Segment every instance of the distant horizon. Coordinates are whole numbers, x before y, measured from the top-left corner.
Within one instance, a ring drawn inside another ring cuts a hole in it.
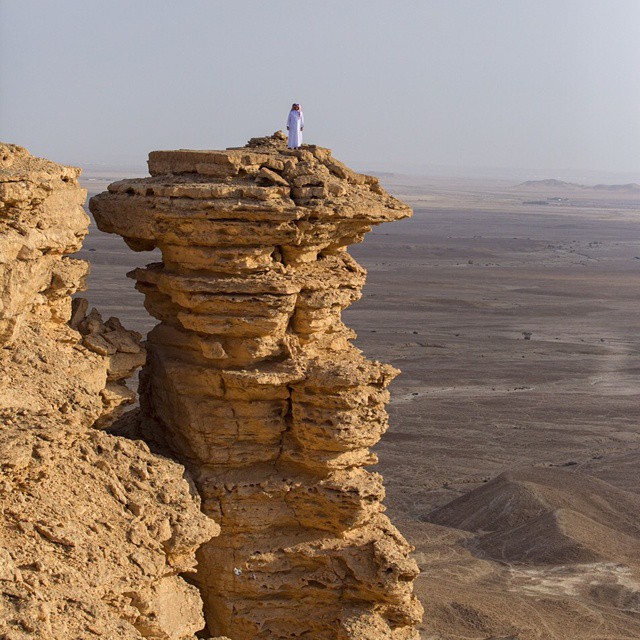
[[[487,166],[465,167],[458,167],[443,165],[433,165],[429,167],[404,167],[392,168],[381,166],[361,166],[350,164],[351,168],[362,173],[395,175],[419,178],[486,179],[517,181],[555,179],[567,182],[579,182],[588,186],[597,183],[617,184],[640,183],[640,172],[614,172],[603,170],[570,169],[560,170],[519,167],[491,167]],[[146,157],[140,162],[128,161],[118,162],[69,162],[54,158],[47,158],[61,164],[80,167],[85,175],[92,172],[137,173],[147,175]]]

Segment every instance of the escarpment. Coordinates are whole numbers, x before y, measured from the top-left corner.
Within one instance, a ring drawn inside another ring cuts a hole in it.
[[[341,322],[341,311],[360,297],[366,271],[345,252],[348,245],[360,241],[371,226],[409,216],[412,210],[383,190],[376,178],[357,174],[333,158],[329,150],[313,146],[288,151],[283,133],[269,137],[252,139],[246,147],[215,151],[155,151],[148,156],[151,177],[117,182],[89,202],[101,230],[119,234],[133,250],[161,249],[163,261],[132,272],[149,312],[161,322],[148,334],[148,359],[141,375],[141,407],[146,435],[163,441],[190,470],[201,494],[203,511],[221,525],[221,534],[199,549],[196,581],[203,595],[208,630],[234,638],[395,639],[415,639],[422,610],[411,589],[418,571],[410,547],[384,514],[382,477],[363,468],[377,461],[370,448],[387,428],[387,386],[397,373],[392,367],[367,360],[351,342],[356,335]]]
[[[87,302],[70,296],[83,285],[89,265],[68,255],[79,250],[90,221],[82,207],[87,193],[77,185],[78,170],[33,157],[22,147],[0,144],[0,447],[0,636],[8,640],[94,638],[148,638],[171,640],[190,638],[204,626],[200,594],[180,576],[195,566],[195,549],[217,532],[217,526],[202,513],[180,465],[151,453],[145,444],[115,437],[95,427],[107,427],[134,395],[123,382],[145,359],[138,335],[123,328],[115,317],[104,321],[95,309],[87,314]]]

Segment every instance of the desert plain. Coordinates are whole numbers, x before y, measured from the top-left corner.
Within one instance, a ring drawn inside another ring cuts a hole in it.
[[[421,637],[431,640],[475,639],[623,640],[640,637],[640,403],[640,303],[637,296],[640,271],[640,188],[596,189],[549,182],[520,185],[515,181],[431,178],[381,174],[382,185],[414,208],[413,218],[378,227],[349,252],[369,271],[363,298],[344,313],[345,322],[359,333],[355,344],[368,356],[396,366],[403,372],[391,386],[390,429],[376,448],[387,491],[386,503],[391,518],[413,544],[422,571],[415,588],[425,608]],[[126,272],[160,258],[154,253],[133,253],[119,237],[103,234],[93,224],[79,256],[92,262],[89,290],[82,294],[105,315],[117,315],[126,326],[146,333],[154,324]],[[87,172],[82,176],[90,197],[118,179],[143,173]]]

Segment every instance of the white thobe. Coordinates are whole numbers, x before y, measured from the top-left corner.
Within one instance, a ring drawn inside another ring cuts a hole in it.
[[[288,148],[298,148],[302,143],[302,129],[304,126],[304,117],[301,111],[292,109],[289,114],[287,122],[288,132]]]

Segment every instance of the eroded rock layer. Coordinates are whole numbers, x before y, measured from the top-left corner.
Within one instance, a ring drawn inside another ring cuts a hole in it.
[[[382,477],[363,468],[377,461],[370,448],[387,428],[387,385],[397,373],[392,367],[369,361],[350,343],[355,334],[341,322],[341,311],[359,297],[366,273],[346,252],[347,245],[360,241],[372,225],[409,216],[411,209],[385,192],[376,178],[354,173],[319,146],[288,151],[283,133],[251,140],[246,147],[215,151],[155,151],[149,155],[150,178],[120,181],[91,200],[90,207],[101,230],[120,234],[134,250],[161,249],[163,261],[132,272],[149,312],[161,322],[148,336],[148,360],[141,376],[141,402],[147,431],[164,440],[193,473],[203,499],[203,510],[221,524],[221,535],[200,548],[197,580],[203,594],[209,630],[237,640],[295,638],[331,639],[416,638],[421,609],[411,590],[418,569],[409,555],[411,548],[384,514]]]
[[[0,144],[0,427],[0,636],[6,640],[94,638],[177,640],[191,637],[204,626],[200,594],[179,575],[194,568],[196,547],[216,533],[216,525],[199,511],[199,500],[183,476],[182,466],[151,453],[145,444],[118,438],[93,427],[107,426],[134,395],[123,382],[145,359],[138,335],[123,328],[115,317],[104,322],[96,310],[87,315],[87,302],[70,296],[82,286],[89,265],[67,256],[80,248],[90,220],[81,207],[87,193],[77,185],[78,170],[33,157],[22,147]]]

